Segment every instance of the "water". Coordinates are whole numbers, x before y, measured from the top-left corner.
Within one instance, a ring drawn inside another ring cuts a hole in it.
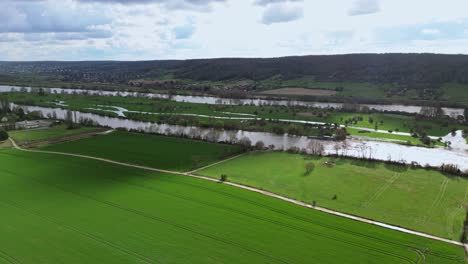
[[[301,136],[277,135],[269,133],[241,131],[223,131],[194,127],[188,127],[175,125],[161,124],[111,117],[102,116],[89,113],[75,112],[76,119],[88,119],[94,121],[97,125],[115,128],[122,128],[138,130],[143,132],[177,136],[184,136],[192,138],[201,138],[209,141],[220,142],[238,142],[242,140],[248,139],[252,145],[261,140],[266,146],[272,146],[278,150],[286,150],[292,147],[302,148],[306,148],[312,140],[307,137]],[[347,140],[347,143],[321,140],[316,140],[324,145],[326,155],[336,153],[347,156],[372,158],[382,160],[402,161],[408,163],[413,162],[417,162],[422,165],[440,166],[445,163],[458,165],[463,170],[468,170],[468,154],[459,141],[460,141],[461,133],[452,138],[456,143],[457,148],[450,149],[413,147],[385,142],[378,142],[355,139]],[[26,112],[35,111],[41,112],[46,117],[55,117],[59,119],[65,119],[67,110],[56,108],[52,108],[33,106],[21,106]],[[12,108],[18,105],[12,104]],[[346,147],[342,146],[346,143]]]
[[[277,100],[255,99],[240,99],[224,98],[208,96],[199,96],[173,95],[154,93],[123,92],[95,90],[72,89],[54,88],[42,88],[47,92],[53,93],[78,94],[86,94],[106,96],[138,97],[155,98],[165,99],[180,102],[196,103],[216,105],[235,105],[278,106],[300,106],[312,108],[343,108],[344,103],[333,103],[315,102],[292,100]],[[389,105],[379,104],[360,104],[361,107],[367,106],[370,109],[383,112],[387,111],[392,112],[419,113],[422,107],[421,106],[394,104]],[[21,90],[30,92],[32,90],[38,88],[0,85],[0,92],[22,91]],[[464,109],[460,108],[442,108],[447,116],[454,118],[464,115]]]

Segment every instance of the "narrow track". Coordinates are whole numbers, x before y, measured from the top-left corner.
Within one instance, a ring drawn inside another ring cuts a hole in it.
[[[286,197],[263,190],[241,184],[230,182],[221,182],[216,179],[193,174],[196,170],[188,172],[180,172],[160,169],[144,166],[121,162],[108,159],[84,155],[59,152],[25,149],[19,147],[13,139],[9,138],[14,148],[21,151],[36,153],[41,153],[58,155],[76,157],[90,159],[109,163],[129,167],[141,169],[149,171],[166,173],[175,175],[186,176],[214,182],[222,183],[228,185],[261,194],[278,199],[297,205],[305,207],[326,213],[360,222],[366,223],[401,232],[414,235],[439,241],[463,247],[468,246],[460,242],[448,239],[400,227],[352,215],[317,206],[313,206],[309,204]],[[222,161],[214,163],[218,164],[238,157],[239,155]],[[204,167],[205,168],[214,165],[214,164]]]

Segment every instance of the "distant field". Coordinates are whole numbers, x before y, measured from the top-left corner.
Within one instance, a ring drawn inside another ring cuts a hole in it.
[[[423,144],[421,140],[418,138],[414,138],[416,137],[402,135],[385,133],[370,131],[361,132],[360,130],[351,128],[347,128],[346,132],[351,135],[365,137],[367,137],[378,140],[388,140],[401,143],[404,144],[410,143],[411,145],[415,145],[427,147],[428,145]],[[437,141],[435,143],[431,143],[430,147],[431,146],[443,146],[445,145],[441,142]]]
[[[125,162],[169,170],[185,171],[200,167],[241,152],[241,146],[210,143],[200,141],[171,137],[122,132],[114,132],[107,135],[102,135],[97,137],[48,146],[43,149],[46,150],[82,154],[111,159],[117,161]]]
[[[458,124],[449,124],[445,125],[439,122],[424,120],[416,120],[414,117],[394,114],[372,113],[374,114],[356,113],[335,113],[323,119],[326,122],[343,124],[347,119],[351,119],[354,117],[360,117],[363,119],[355,123],[349,123],[350,126],[369,128],[375,128],[376,123],[378,128],[378,129],[405,132],[411,132],[411,128],[419,127],[432,136],[445,136],[450,133],[452,128],[463,129],[468,126]],[[373,122],[369,122],[370,118],[372,118]]]
[[[277,89],[269,90],[261,92],[262,94],[277,95],[296,95],[315,96],[331,96],[336,94],[336,91],[324,89],[320,89],[300,88],[279,88],[281,89]]]
[[[329,167],[324,165],[330,158],[309,159],[305,156],[293,154],[275,152],[273,153],[253,153],[203,170],[197,173],[204,175],[219,178],[221,174],[226,174],[230,181],[246,184],[309,203],[315,200],[317,205],[373,219],[452,239],[459,240],[462,233],[464,219],[468,202],[468,180],[456,177],[448,177],[438,172],[419,169],[406,169],[390,166],[383,163],[370,163],[338,158],[335,165]],[[306,163],[313,163],[316,167],[309,175],[304,176]]]
[[[39,129],[21,130],[13,131],[9,132],[10,137],[19,143],[22,143],[35,141],[48,140],[55,139],[61,137],[75,135],[79,134],[92,132],[100,130],[99,128],[91,127],[82,127],[75,129],[67,129],[65,125],[60,125],[49,128]]]
[[[451,84],[446,84],[442,86],[442,90],[444,91],[444,98],[450,101],[465,104],[463,105],[468,106],[468,85],[449,83]]]
[[[431,263],[436,264],[465,263],[463,248],[321,213],[248,191],[224,185],[181,176],[153,173],[92,160],[48,154],[28,153],[11,150],[0,150],[0,234],[0,262],[9,263],[230,263],[387,263]]]

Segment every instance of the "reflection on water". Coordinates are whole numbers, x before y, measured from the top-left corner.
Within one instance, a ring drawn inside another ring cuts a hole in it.
[[[314,108],[342,108],[344,103],[333,103],[315,102],[292,100],[276,100],[254,99],[238,99],[203,96],[170,95],[166,94],[150,93],[125,92],[94,90],[71,89],[55,88],[42,88],[46,91],[52,93],[79,94],[86,94],[108,96],[123,96],[155,98],[165,99],[180,102],[199,103],[216,105],[254,105],[259,106],[263,105],[274,106],[300,106]],[[378,104],[362,104],[359,106],[366,106],[377,111],[382,111],[414,113],[419,113],[421,109],[421,106],[402,105],[394,104],[390,105]],[[30,91],[38,88],[11,86],[4,86],[0,85],[0,92],[23,91]],[[460,108],[443,108],[446,115],[455,118],[464,114],[464,109]]]
[[[136,130],[149,133],[154,133],[166,135],[183,136],[194,138],[201,138],[209,141],[220,142],[237,142],[248,139],[252,145],[261,140],[265,145],[274,147],[275,149],[286,150],[292,147],[302,148],[306,148],[312,139],[302,136],[278,135],[269,133],[241,131],[230,131],[181,126],[177,125],[159,124],[98,115],[89,113],[73,112],[77,120],[84,119],[88,119],[93,121],[98,125],[113,128],[123,128]],[[343,155],[357,157],[364,157],[382,160],[403,161],[409,163],[414,161],[422,165],[428,164],[432,166],[439,166],[445,163],[455,164],[464,170],[468,169],[468,154],[465,150],[455,149],[450,150],[441,148],[434,148],[410,147],[392,143],[368,141],[354,139],[344,142],[339,142],[319,140],[325,147],[326,154],[333,154],[337,153]],[[21,106],[26,112],[35,111],[41,112],[44,117],[65,119],[67,110],[56,108],[52,108],[32,106]],[[14,103],[11,107],[18,107]]]

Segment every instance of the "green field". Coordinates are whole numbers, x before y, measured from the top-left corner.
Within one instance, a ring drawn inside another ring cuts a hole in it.
[[[300,155],[277,152],[271,153],[254,153],[208,168],[196,173],[208,176],[219,178],[221,174],[226,174],[231,181],[265,189],[279,194],[310,203],[315,200],[318,206],[329,208],[436,235],[456,240],[460,239],[462,232],[464,218],[466,214],[465,208],[468,204],[468,180],[456,177],[448,177],[438,172],[421,169],[411,169],[391,166],[383,163],[354,161],[346,159],[339,159],[334,161],[335,165],[325,167],[325,163],[331,158],[312,158]],[[304,176],[306,163],[314,163],[315,169],[308,175]]]
[[[209,164],[216,161],[241,152],[243,148],[235,145],[219,144],[180,138],[124,132],[113,132],[111,134],[59,144],[44,147],[45,150],[64,152],[88,155],[110,159],[117,161],[130,163],[168,170],[186,171]]]
[[[51,140],[62,137],[69,136],[86,133],[98,131],[100,129],[93,127],[82,127],[74,129],[67,129],[65,125],[59,125],[49,128],[38,129],[22,130],[18,130],[9,132],[10,137],[19,143],[47,140]]]
[[[0,157],[0,251],[0,263],[213,263],[423,263],[465,263],[463,248],[452,245],[381,228],[318,212],[255,193],[225,185],[182,176],[154,173],[92,160],[57,155],[21,152],[16,150],[0,150]]]
[[[414,145],[418,146],[429,147],[426,145],[418,138],[403,135],[383,133],[374,131],[361,131],[358,129],[351,128],[347,128],[346,130],[348,134],[356,136],[364,137],[368,137],[377,140],[390,141],[402,144],[409,145]],[[433,139],[430,146],[444,146],[444,143],[434,140]]]

